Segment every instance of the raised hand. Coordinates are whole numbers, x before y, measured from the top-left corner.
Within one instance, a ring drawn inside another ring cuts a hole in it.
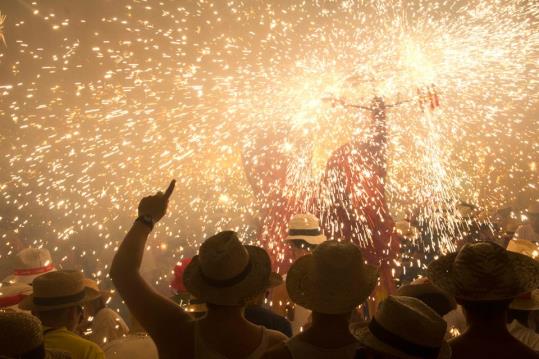
[[[164,194],[160,191],[152,196],[144,197],[140,202],[138,208],[138,212],[139,216],[150,217],[154,224],[159,221],[166,213],[168,205],[169,199],[174,189],[176,181],[172,180]]]

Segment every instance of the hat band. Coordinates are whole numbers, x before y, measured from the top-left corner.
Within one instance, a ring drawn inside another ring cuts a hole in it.
[[[318,228],[316,229],[291,229],[288,231],[288,235],[291,236],[318,236],[322,234],[320,229]]]
[[[203,280],[208,284],[214,287],[219,288],[225,288],[230,287],[239,283],[244,280],[251,271],[252,267],[251,259],[249,261],[243,270],[237,275],[229,279],[221,280],[207,277],[200,269],[200,274]]]
[[[72,295],[57,297],[34,297],[33,302],[35,305],[50,306],[62,305],[77,302],[81,300],[85,297],[86,291],[84,290],[80,292]]]
[[[436,347],[436,348],[424,346],[416,343],[411,342],[387,330],[382,326],[373,318],[369,325],[369,330],[377,339],[409,355],[432,359],[437,358],[441,347]]]
[[[51,271],[55,267],[51,264],[48,265],[43,267],[42,267],[26,269],[16,269],[14,272],[15,275],[20,276],[26,276],[39,274],[44,273]]]

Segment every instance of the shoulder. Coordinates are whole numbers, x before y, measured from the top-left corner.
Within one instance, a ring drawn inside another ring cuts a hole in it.
[[[269,340],[268,346],[271,347],[277,344],[282,343],[287,340],[289,339],[286,335],[278,331],[269,329],[266,329],[268,337],[268,342]]]
[[[290,352],[287,348],[284,342],[281,343],[276,345],[270,348],[262,357],[264,359],[293,359],[293,358]]]

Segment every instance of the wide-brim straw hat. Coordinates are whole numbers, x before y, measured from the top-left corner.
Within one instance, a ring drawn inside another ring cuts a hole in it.
[[[322,232],[318,218],[312,214],[308,213],[304,214],[298,214],[292,217],[289,222],[287,241],[302,240],[312,245],[318,245],[322,243],[327,240],[326,236]]]
[[[402,296],[390,296],[382,301],[374,317],[368,326],[352,328],[352,333],[361,344],[378,352],[388,354],[398,358],[409,359],[446,359],[451,358],[451,348],[444,339],[447,323],[433,310],[417,298]]]
[[[330,314],[343,314],[351,311],[366,300],[376,285],[378,276],[376,268],[365,264],[360,249],[350,243],[342,243],[335,241],[326,241],[318,246],[311,254],[302,257],[293,263],[287,274],[286,281],[287,292],[294,303],[316,312]]]
[[[457,298],[472,301],[483,301],[511,299],[537,288],[539,284],[539,262],[525,255],[508,251],[492,242],[485,241],[467,244],[457,253],[452,253],[445,255],[434,261],[428,266],[427,274],[432,283]]]
[[[44,274],[55,270],[50,253],[47,249],[41,248],[26,248],[18,253],[16,256],[14,265],[15,269],[13,273],[2,280],[2,282],[11,284],[16,283],[32,284],[34,279]]]
[[[522,239],[513,239],[508,242],[507,249],[508,251],[522,254],[528,256],[532,258],[537,258],[539,255],[539,247],[533,242],[528,240]]]
[[[85,286],[83,274],[78,271],[71,271],[63,270],[48,273],[36,278],[33,284],[33,293],[21,301],[19,305],[20,309],[32,311],[46,311],[71,307],[91,301],[100,297],[101,293]]]
[[[402,296],[414,297],[422,301],[435,311],[441,316],[445,315],[456,308],[457,304],[455,298],[442,290],[431,283],[425,282],[427,283],[404,285],[397,289],[397,295]]]
[[[271,270],[270,258],[264,249],[254,246],[244,245],[240,242],[236,233],[232,231],[224,231],[207,239],[200,247],[199,255],[195,256],[185,270],[183,277],[184,284],[188,291],[197,298],[207,303],[228,306],[243,305],[251,298],[263,292],[268,288]]]
[[[517,297],[511,302],[509,307],[510,309],[528,311],[534,311],[539,310],[539,288],[532,291],[524,294]]]
[[[91,289],[95,292],[101,293],[100,294],[100,296],[106,301],[112,297],[113,296],[113,292],[109,290],[102,290],[99,285],[95,280],[88,278],[84,278],[83,280],[84,286]]]
[[[15,310],[18,309],[18,304],[26,297],[32,294],[33,290],[32,286],[22,283],[16,283],[11,285],[4,285],[0,286],[0,309],[10,308]]]

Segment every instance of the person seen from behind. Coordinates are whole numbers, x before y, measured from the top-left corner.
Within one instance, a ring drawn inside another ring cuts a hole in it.
[[[95,299],[84,304],[84,315],[85,319],[81,325],[80,330],[86,339],[90,340],[99,345],[102,346],[111,341],[125,336],[129,332],[129,328],[121,316],[115,311],[107,307],[107,300],[111,297],[111,293],[100,289],[98,283],[93,280],[85,278],[84,281],[85,286],[91,288],[101,295]]]
[[[335,241],[325,241],[316,248],[312,253],[302,257],[293,264],[288,273],[286,281],[287,290],[292,300],[297,304],[312,311],[312,325],[298,335],[268,351],[265,357],[269,359],[326,358],[353,358],[360,345],[350,332],[349,327],[349,319],[355,308],[365,301],[376,285],[378,277],[376,268],[365,264],[361,252],[358,247],[350,243],[342,243]]]
[[[104,359],[104,354],[97,344],[78,336],[75,332],[83,318],[83,305],[99,297],[100,293],[84,286],[84,278],[81,272],[72,270],[51,271],[33,280],[33,293],[22,300],[19,304],[19,309],[30,311],[42,322],[45,349],[69,352],[73,359]]]
[[[445,255],[436,260],[429,265],[427,274],[432,283],[454,296],[459,304],[463,307],[468,326],[465,332],[449,342],[455,359],[481,358],[502,359],[517,358],[521,359],[534,358],[539,358],[538,354],[515,338],[509,332],[507,326],[507,310],[514,298],[531,291],[539,286],[539,263],[533,259],[524,255],[508,251],[492,242],[477,242],[464,245],[459,252]]]
[[[126,236],[113,260],[110,275],[119,292],[133,315],[147,331],[156,344],[160,358],[259,358],[266,349],[286,339],[282,334],[251,323],[245,319],[243,312],[246,304],[250,299],[264,291],[270,279],[271,265],[269,256],[262,248],[242,244],[234,231],[224,231],[209,238],[201,245],[198,255],[194,257],[185,270],[183,279],[186,289],[195,297],[206,303],[208,311],[206,316],[195,321],[180,307],[170,300],[156,293],[141,277],[139,270],[147,240],[154,226],[166,213],[169,200],[176,182],[172,181],[166,191],[142,199],[138,207],[138,217]]]
[[[293,216],[288,223],[288,234],[286,238],[286,242],[290,247],[292,264],[300,258],[311,253],[320,244],[327,240],[321,228],[318,218],[312,214],[308,213],[301,213]],[[297,334],[307,327],[310,321],[311,311],[304,308],[291,302],[290,298],[285,285],[281,285],[276,287],[272,292],[273,310],[278,314],[284,316],[291,322],[293,335]]]
[[[417,298],[404,296],[390,296],[381,302],[375,315],[367,326],[352,328],[352,332],[362,346],[357,353],[355,359],[451,359],[451,349],[444,339],[447,326],[446,322],[429,306]]]

